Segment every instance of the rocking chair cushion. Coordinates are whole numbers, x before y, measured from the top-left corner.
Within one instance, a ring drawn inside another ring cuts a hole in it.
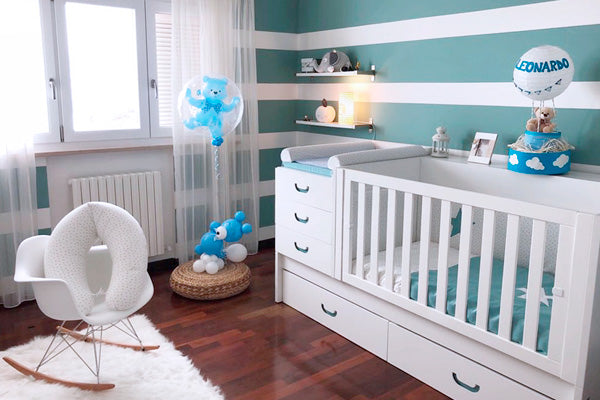
[[[147,276],[147,244],[142,229],[134,218],[125,210],[112,204],[100,202],[89,202],[78,207],[63,218],[54,229],[46,247],[44,258],[44,273],[47,278],[63,279],[68,285],[76,307],[82,315],[88,315],[94,306],[94,295],[89,288],[86,271],[86,254],[99,237],[107,246],[112,260],[112,273],[109,286],[106,290],[105,300],[108,309],[120,311],[130,308],[136,303],[144,288]]]

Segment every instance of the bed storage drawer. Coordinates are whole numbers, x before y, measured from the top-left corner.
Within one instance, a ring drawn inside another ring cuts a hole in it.
[[[283,301],[304,314],[362,347],[381,358],[385,359],[387,352],[387,339],[388,321],[336,295],[287,271],[283,271],[283,280],[284,290]]]
[[[334,221],[332,213],[321,209],[294,202],[284,202],[278,201],[276,206],[275,221],[276,225],[282,225],[295,231],[328,243],[332,243]]]
[[[330,276],[333,276],[334,269],[332,245],[311,237],[299,233],[281,225],[276,225],[276,251],[296,260]]]
[[[276,168],[276,197],[278,202],[296,202],[316,207],[328,211],[333,211],[333,182],[332,178],[282,167]]]
[[[542,395],[456,353],[390,322],[388,342],[388,362],[454,399],[479,399],[492,400],[496,399],[527,400],[535,400],[550,399]]]

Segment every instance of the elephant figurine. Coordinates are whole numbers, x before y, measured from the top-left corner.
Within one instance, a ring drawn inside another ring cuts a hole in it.
[[[334,72],[347,71],[352,70],[352,65],[348,56],[343,52],[338,52],[334,49],[333,51],[328,52],[323,56],[320,65],[315,59],[312,63],[313,68],[314,66],[315,71],[320,73],[329,72]]]

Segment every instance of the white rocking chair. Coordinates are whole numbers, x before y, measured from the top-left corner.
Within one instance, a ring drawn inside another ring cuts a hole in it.
[[[83,315],[76,306],[70,286],[63,279],[53,279],[44,277],[44,253],[51,236],[34,236],[23,241],[17,251],[14,281],[32,284],[37,303],[41,311],[47,316],[62,322],[38,365],[32,369],[8,357],[4,357],[5,361],[20,372],[31,377],[53,383],[95,391],[113,389],[114,383],[100,383],[100,372],[102,344],[114,345],[140,351],[155,350],[160,346],[144,346],[128,317],[145,305],[153,295],[153,286],[147,272],[142,292],[133,306],[128,309],[117,311],[109,309],[101,297],[94,305],[90,313]],[[53,377],[40,372],[39,368],[69,348],[74,351],[96,378],[96,383],[74,382]],[[111,278],[112,264],[111,256],[106,246],[94,246],[89,251],[86,262],[87,279],[90,290],[95,293],[108,287]],[[103,332],[110,328],[116,328],[135,339],[137,344],[122,344],[103,340]],[[79,341],[92,342],[94,353],[94,363],[90,366],[75,349],[73,344]],[[80,321],[72,330],[65,327],[66,321]],[[76,331],[84,322],[88,327],[80,333]]]

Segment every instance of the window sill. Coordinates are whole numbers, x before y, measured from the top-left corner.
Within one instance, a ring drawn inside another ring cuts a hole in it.
[[[36,157],[44,157],[91,153],[102,152],[130,151],[135,150],[152,150],[166,148],[172,148],[172,137],[163,137],[165,138],[113,140],[81,142],[55,143],[35,143],[34,148]]]

